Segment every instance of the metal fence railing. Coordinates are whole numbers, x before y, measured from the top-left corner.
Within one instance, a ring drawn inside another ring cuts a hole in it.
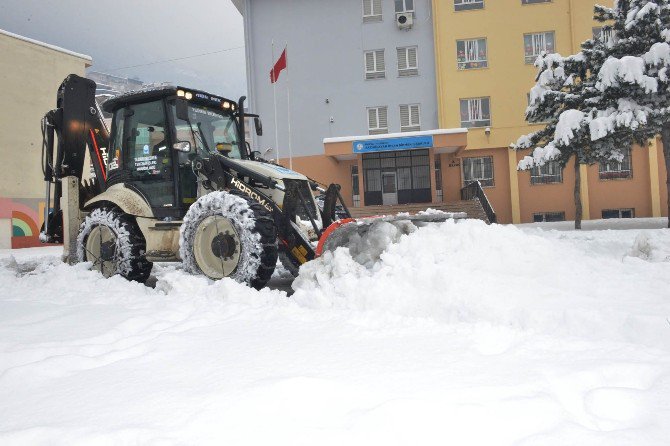
[[[477,199],[479,200],[490,223],[497,223],[497,218],[494,210],[479,181],[472,181],[461,189],[461,200],[472,200]]]

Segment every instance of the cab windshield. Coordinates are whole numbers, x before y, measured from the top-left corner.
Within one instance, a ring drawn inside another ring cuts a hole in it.
[[[175,124],[177,142],[189,142],[193,151],[204,153],[217,153],[231,158],[242,159],[241,148],[242,144],[238,137],[237,123],[231,114],[225,112],[191,103],[188,106],[189,121],[180,120],[176,114],[176,107],[173,102],[170,107]]]

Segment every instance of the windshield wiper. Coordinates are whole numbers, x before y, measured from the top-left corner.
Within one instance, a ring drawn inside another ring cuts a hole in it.
[[[207,151],[209,153],[211,153],[211,151],[209,147],[201,127],[201,123],[199,122],[198,121],[197,126],[200,136],[201,141],[204,147]]]

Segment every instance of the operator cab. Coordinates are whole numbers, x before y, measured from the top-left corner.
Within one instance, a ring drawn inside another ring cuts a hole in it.
[[[103,109],[113,115],[107,166],[107,187],[120,182],[142,195],[152,208],[155,216],[160,219],[181,219],[189,207],[197,198],[198,185],[197,176],[192,170],[191,161],[197,156],[205,158],[216,154],[237,159],[248,159],[250,155],[244,139],[240,137],[240,114],[236,102],[200,91],[178,87],[164,87],[114,97],[103,104]]]

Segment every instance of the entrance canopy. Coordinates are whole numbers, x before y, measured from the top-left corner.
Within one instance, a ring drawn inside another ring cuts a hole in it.
[[[435,154],[445,153],[456,154],[465,148],[467,144],[467,129],[458,128],[454,129],[442,129],[426,131],[408,132],[388,134],[324,138],[325,155],[340,160],[351,160],[356,159],[358,155],[374,153],[424,149],[434,149]]]
[[[400,205],[441,201],[442,193],[442,185],[441,154],[458,155],[467,146],[467,129],[441,129],[439,130],[345,137],[324,139],[325,155],[336,162],[351,167],[353,203],[362,203],[366,206],[375,205]]]

